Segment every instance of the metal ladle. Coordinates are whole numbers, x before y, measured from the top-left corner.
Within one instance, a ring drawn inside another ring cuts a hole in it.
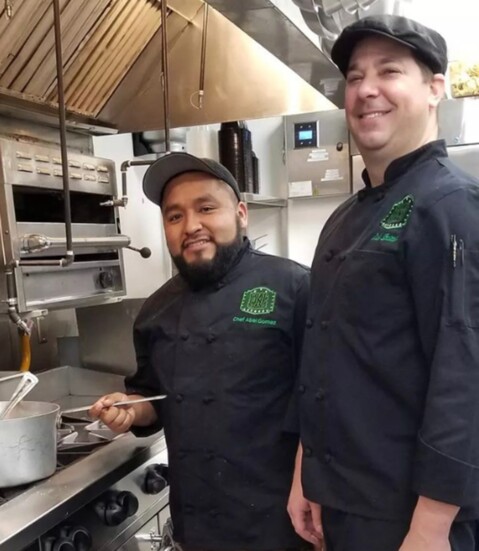
[[[34,387],[39,381],[37,376],[30,372],[26,372],[5,377],[0,379],[0,383],[6,382],[6,381],[21,377],[21,380],[12,395],[10,399],[4,408],[0,413],[0,420],[5,419],[7,416]]]

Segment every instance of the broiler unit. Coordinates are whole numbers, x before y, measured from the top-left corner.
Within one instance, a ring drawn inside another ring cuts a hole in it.
[[[125,295],[125,280],[121,248],[129,246],[130,239],[120,234],[117,215],[113,200],[116,195],[115,167],[113,161],[73,152],[68,152],[68,172],[71,206],[71,230],[74,261],[65,263],[61,260],[68,255],[64,209],[63,167],[60,149],[50,145],[41,145],[0,138],[0,219],[1,231],[0,250],[1,254],[0,295],[2,312],[15,300],[17,312],[22,312],[96,304],[116,300]]]

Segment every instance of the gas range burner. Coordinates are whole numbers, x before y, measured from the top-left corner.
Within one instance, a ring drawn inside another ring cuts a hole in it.
[[[57,431],[57,462],[58,468],[63,468],[78,460],[87,456],[99,448],[122,436],[116,434],[106,427],[99,421],[92,422],[79,420],[69,423],[63,423]]]
[[[31,484],[25,484],[27,485],[18,486],[11,488],[0,488],[0,507],[12,499],[19,495],[27,489],[33,485]]]
[[[57,430],[57,448],[60,450],[79,445],[105,443],[110,442],[114,439],[119,436],[104,425],[99,421],[92,422],[86,421],[76,421],[69,423],[63,423]]]

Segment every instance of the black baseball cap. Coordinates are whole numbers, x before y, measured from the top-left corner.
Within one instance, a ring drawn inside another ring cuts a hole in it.
[[[338,67],[344,76],[346,76],[352,54],[356,45],[366,36],[377,35],[386,37],[410,48],[416,58],[427,66],[434,74],[439,73],[446,74],[448,62],[447,55],[447,45],[443,36],[436,31],[408,18],[394,15],[378,15],[363,18],[345,28],[334,44],[331,53],[332,60]]]
[[[203,172],[221,180],[233,189],[238,199],[241,199],[238,183],[231,173],[221,164],[214,160],[206,158],[200,158],[187,153],[179,152],[175,152],[165,154],[150,165],[143,178],[143,190],[148,199],[160,206],[162,201],[165,189],[168,183],[174,178],[186,172]]]

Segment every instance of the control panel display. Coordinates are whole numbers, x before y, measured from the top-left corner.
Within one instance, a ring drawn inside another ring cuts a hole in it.
[[[294,123],[294,145],[295,149],[313,147],[318,147],[317,122]]]

